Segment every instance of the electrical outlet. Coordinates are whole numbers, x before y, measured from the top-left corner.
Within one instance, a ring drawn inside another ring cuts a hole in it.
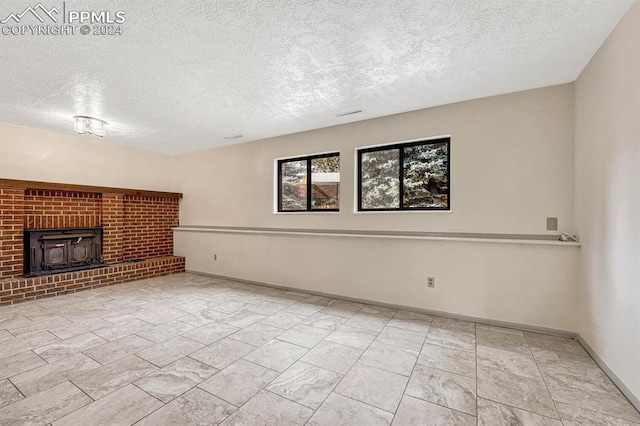
[[[427,286],[432,288],[435,287],[435,278],[433,277],[428,277],[427,280]]]
[[[550,231],[557,231],[558,229],[558,218],[556,217],[547,217],[547,230]]]

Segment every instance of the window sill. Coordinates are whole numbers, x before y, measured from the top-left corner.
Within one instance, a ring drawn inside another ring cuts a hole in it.
[[[354,211],[353,213],[357,215],[380,214],[403,214],[407,213],[414,214],[418,213],[427,214],[452,214],[454,210],[378,210],[380,211],[372,210],[368,210],[366,211]]]
[[[342,212],[338,211],[300,211],[298,212],[273,212],[273,215],[310,215],[308,214],[315,215],[338,215]]]

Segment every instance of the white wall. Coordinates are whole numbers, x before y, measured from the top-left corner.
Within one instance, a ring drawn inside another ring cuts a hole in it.
[[[176,189],[186,195],[181,206],[181,224],[186,225],[409,231],[546,234],[546,216],[558,216],[561,230],[573,231],[573,84],[569,84],[451,105],[308,132],[178,156],[175,160]],[[579,249],[571,247],[327,237],[178,232],[175,236],[176,254],[187,255],[187,269],[342,295],[490,319],[575,331],[577,318],[576,267]],[[354,151],[356,147],[434,136],[451,134],[451,194],[452,212],[354,213]],[[341,151],[341,210],[339,214],[273,214],[274,158],[337,150]],[[426,289],[426,276],[436,277],[436,289]]]
[[[636,3],[624,18],[582,73],[576,83],[575,152],[576,191],[575,204],[575,222],[583,243],[579,283],[579,333],[635,395],[640,398],[640,124],[640,3]]]
[[[106,143],[94,137],[77,137],[29,128],[0,123],[0,178],[115,187],[149,190],[171,191],[173,187],[173,157]]]

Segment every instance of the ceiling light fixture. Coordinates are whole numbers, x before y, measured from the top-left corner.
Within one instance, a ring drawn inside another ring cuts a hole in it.
[[[82,134],[89,134],[101,137],[104,137],[106,133],[105,127],[108,123],[103,120],[88,116],[74,116],[75,123],[74,127],[77,133]]]
[[[358,114],[364,112],[361,110],[357,110],[353,111],[347,112],[335,114],[336,117],[342,117],[350,115]]]
[[[224,137],[225,140],[232,140],[241,138],[244,136],[241,134],[232,136]]]

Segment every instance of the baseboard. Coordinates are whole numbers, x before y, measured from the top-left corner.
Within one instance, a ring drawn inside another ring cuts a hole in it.
[[[577,336],[577,340],[589,354],[599,366],[618,388],[634,407],[640,412],[640,399],[635,395],[632,392],[607,364],[602,359],[597,353],[584,339],[579,333]]]
[[[194,274],[229,280],[255,285],[300,292],[315,295],[334,298],[358,303],[362,303],[394,309],[400,309],[405,310],[448,318],[461,320],[483,324],[545,334],[575,339],[577,335],[573,332],[562,330],[531,325],[483,318],[464,315],[428,309],[407,305],[402,305],[379,301],[348,296],[337,294],[319,291],[303,289],[277,284],[255,281],[192,270],[188,270],[185,272]]]

